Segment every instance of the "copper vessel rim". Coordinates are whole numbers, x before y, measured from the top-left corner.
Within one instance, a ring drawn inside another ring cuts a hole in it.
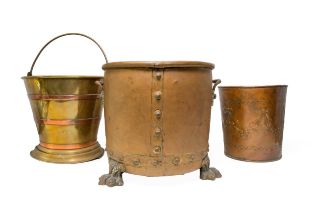
[[[103,70],[116,69],[129,68],[127,69],[137,68],[150,69],[155,68],[157,69],[162,68],[160,69],[169,68],[203,68],[208,70],[209,69],[214,69],[214,64],[205,62],[197,61],[127,61],[123,62],[113,62],[104,64],[102,67]]]
[[[33,79],[37,78],[48,79],[103,79],[103,76],[96,76],[80,75],[38,75],[36,76],[24,76],[20,78],[23,79]]]
[[[268,88],[283,87],[288,87],[288,85],[260,85],[258,86],[220,86],[217,88],[222,89],[231,89],[235,88],[236,90],[236,88],[241,89],[249,89],[264,88]]]

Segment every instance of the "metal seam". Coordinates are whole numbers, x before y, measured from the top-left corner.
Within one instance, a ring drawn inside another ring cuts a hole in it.
[[[91,146],[97,143],[97,141],[95,140],[85,143],[71,144],[54,144],[42,142],[44,140],[39,140],[41,141],[40,144],[41,146],[46,148],[49,149],[65,150],[86,148],[87,147]]]
[[[80,119],[57,119],[59,120],[53,119],[41,119],[39,120],[40,124],[45,125],[78,125],[83,124],[94,123],[99,122],[100,118],[98,117],[94,118],[90,118]]]
[[[73,94],[65,95],[51,95],[33,94],[28,94],[29,98],[32,100],[55,100],[57,101],[62,100],[60,101],[69,100],[83,100],[98,99],[102,97],[101,94],[87,94],[77,95]]]
[[[162,122],[162,118],[163,114],[159,117],[155,116],[155,111],[159,109],[162,114],[163,94],[163,73],[163,69],[158,69],[154,67],[152,69],[152,79],[151,100],[152,101],[151,108],[151,115],[152,123],[151,140],[152,150],[151,154],[154,156],[162,157],[163,155],[163,135]]]

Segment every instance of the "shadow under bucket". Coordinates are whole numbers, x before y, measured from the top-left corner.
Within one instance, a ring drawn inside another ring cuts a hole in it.
[[[221,107],[222,123],[224,141],[225,155],[238,160],[263,162],[279,160],[282,156],[282,143],[284,122],[287,85],[276,85],[274,86],[253,86],[255,87],[223,86],[219,87],[219,91]]]
[[[32,157],[42,161],[58,163],[76,163],[88,161],[101,157],[104,152],[97,141],[97,134],[102,113],[102,101],[103,95],[101,86],[97,85],[97,82],[102,81],[104,77],[96,76],[32,76],[32,71],[35,63],[40,54],[48,44],[58,38],[68,35],[79,35],[88,38],[94,42],[100,47],[95,41],[86,35],[75,33],[67,33],[59,36],[53,39],[44,46],[39,53],[34,61],[28,76],[22,77],[24,81],[30,102],[39,137],[40,142],[31,153]],[[107,62],[105,54],[101,48],[100,48],[103,53]]]

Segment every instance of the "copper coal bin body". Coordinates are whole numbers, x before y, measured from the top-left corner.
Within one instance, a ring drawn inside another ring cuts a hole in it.
[[[109,161],[109,174],[101,176],[99,184],[111,186],[123,185],[122,172],[147,176],[163,176],[184,174],[195,170],[200,169],[200,178],[214,180],[222,175],[214,168],[209,168],[208,147],[211,108],[215,94],[214,90],[221,80],[212,80],[212,70],[215,66],[209,63],[181,61],[183,62],[116,62],[103,65],[105,71],[104,82],[104,95],[106,142],[106,148]]]
[[[284,122],[286,95],[287,89],[287,85],[276,85],[272,86],[265,86],[243,87],[235,86],[219,87],[220,100],[221,104],[222,122],[225,152],[226,156],[239,160],[260,162],[264,162],[278,160],[282,157],[282,143]]]

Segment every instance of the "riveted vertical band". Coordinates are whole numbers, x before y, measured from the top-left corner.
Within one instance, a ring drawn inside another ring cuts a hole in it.
[[[161,156],[163,152],[163,128],[162,124],[163,120],[163,81],[164,73],[163,69],[159,69],[153,68],[152,71],[152,94],[151,92],[152,98],[151,97],[152,102],[151,111],[152,120],[151,143],[151,155],[154,156]]]

